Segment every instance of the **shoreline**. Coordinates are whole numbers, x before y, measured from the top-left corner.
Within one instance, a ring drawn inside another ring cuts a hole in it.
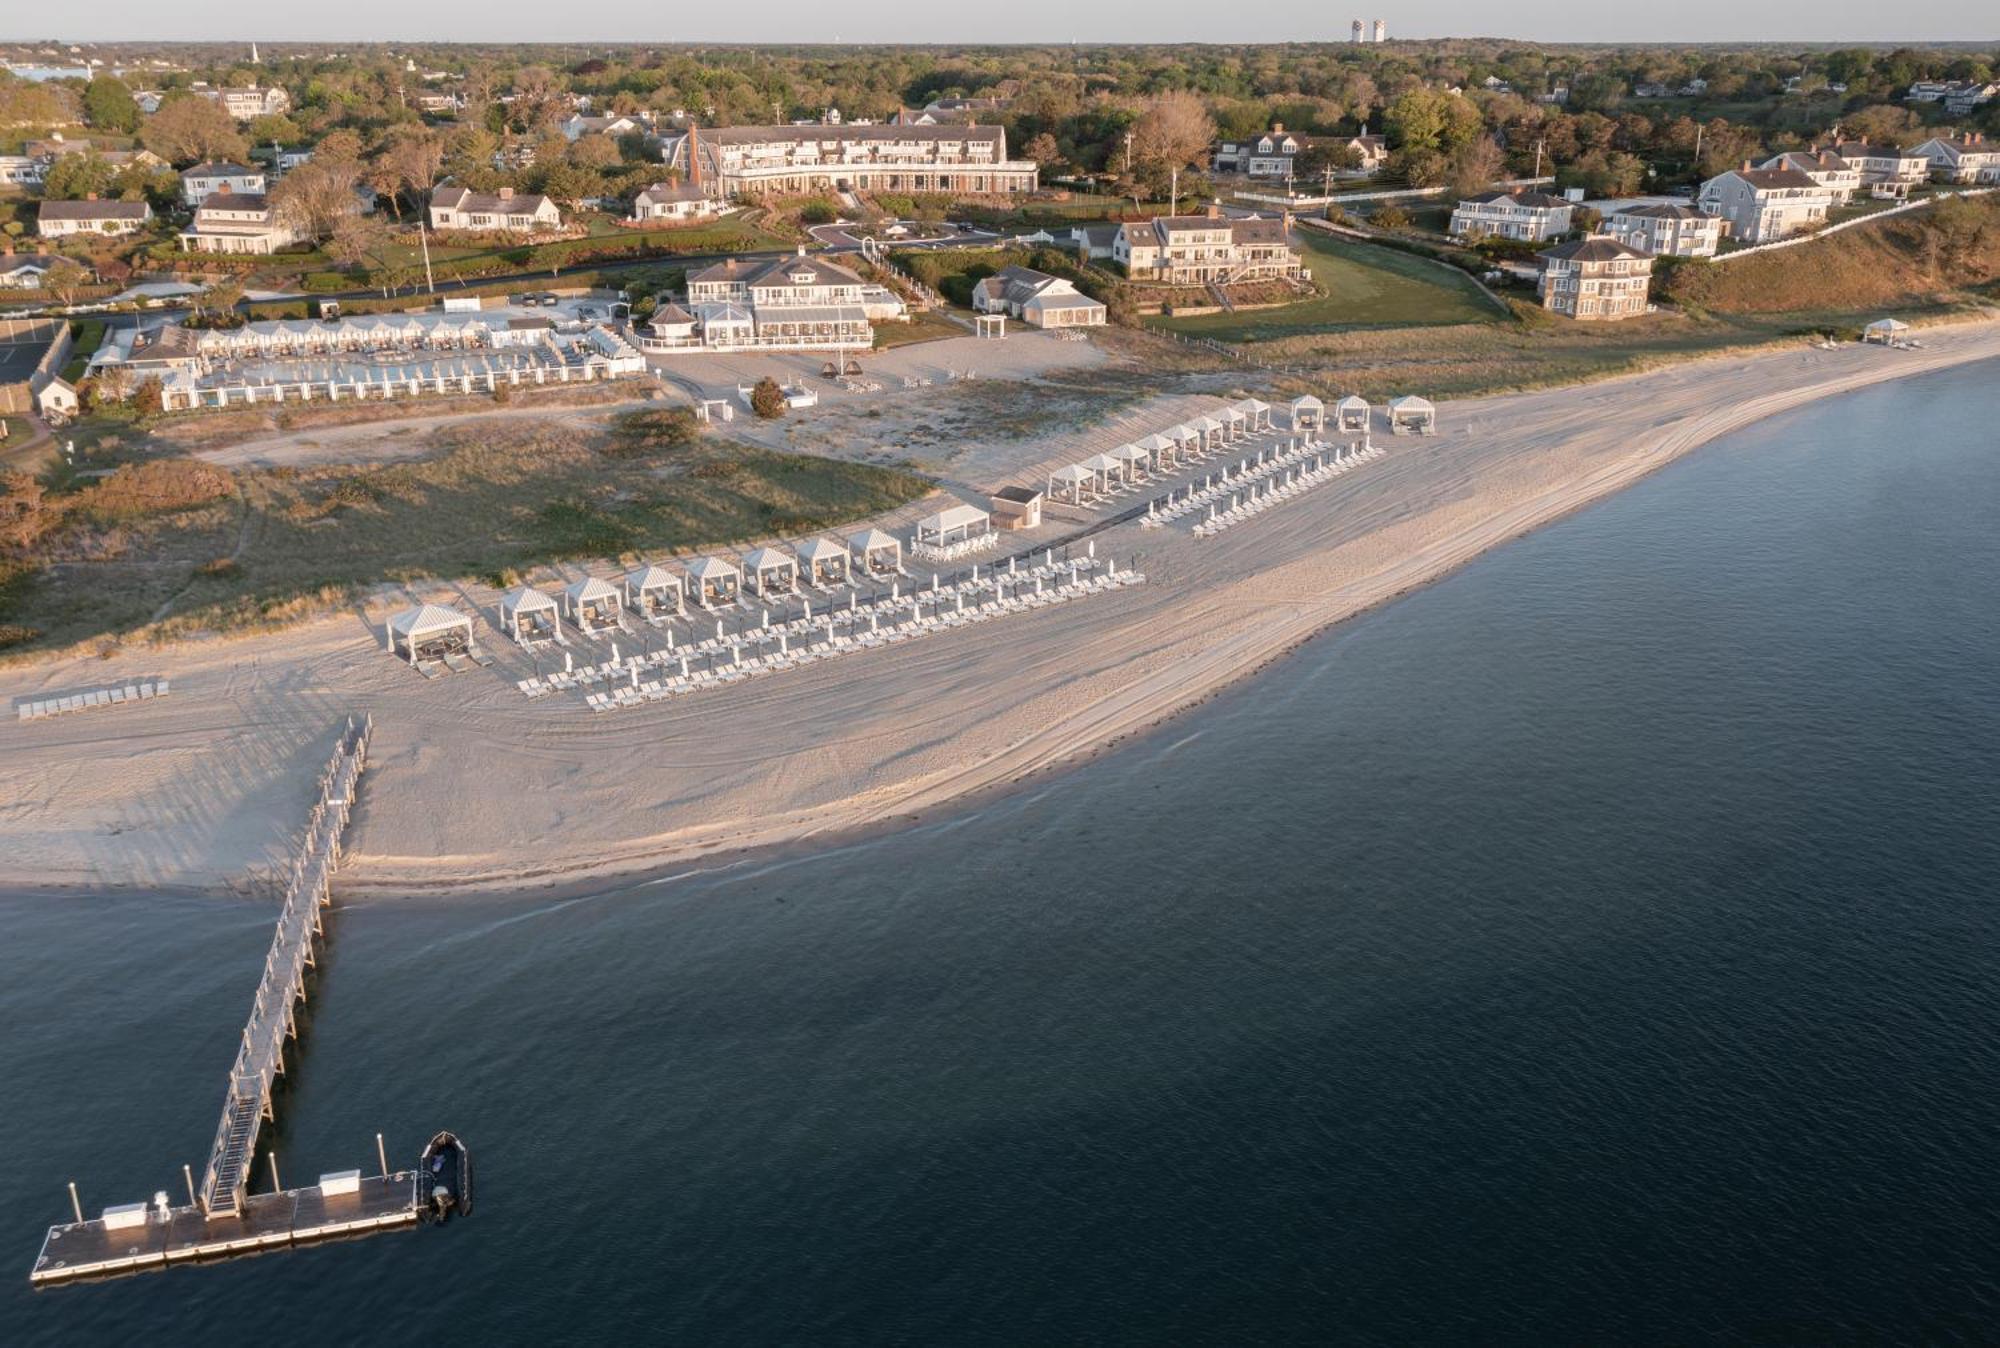
[[[352,898],[578,892],[665,878],[690,863],[836,845],[976,807],[1154,733],[1330,630],[1622,489],[1704,445],[1813,400],[2000,356],[2000,320],[1926,329],[1922,352],[1800,348],[1559,389],[1439,405],[1438,437],[1385,439],[1388,458],[1211,540],[1124,524],[1098,535],[1101,547],[1149,573],[1144,587],[684,701],[585,719],[521,702],[511,688],[455,697],[470,675],[412,688],[404,671],[359,655],[351,618],[314,624],[316,639],[252,638],[262,648],[246,682],[242,661],[202,652],[233,696],[189,715],[169,747],[124,712],[93,713],[55,724],[68,731],[46,756],[13,749],[27,734],[0,728],[0,787],[31,777],[38,761],[73,783],[112,769],[126,753],[169,754],[175,787],[189,771],[257,804],[254,821],[207,810],[207,846],[148,815],[147,775],[92,794],[92,820],[145,839],[122,875],[127,850],[83,835],[50,791],[48,800],[0,810],[0,853],[20,859],[0,877],[10,891],[54,893],[156,887],[212,893],[260,891],[260,861],[281,848],[298,822],[285,816],[291,757],[309,762],[320,735],[297,724],[302,689],[318,716],[341,704],[375,712],[379,745],[339,887]],[[188,758],[224,735],[224,762],[207,769]],[[265,741],[286,718],[292,749],[274,754]],[[232,776],[229,759],[261,767],[261,783]]]

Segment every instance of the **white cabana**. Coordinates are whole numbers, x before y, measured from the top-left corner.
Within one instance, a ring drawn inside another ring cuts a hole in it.
[[[1051,500],[1082,506],[1086,491],[1095,499],[1096,493],[1097,475],[1090,469],[1080,464],[1060,468],[1051,473],[1048,480],[1048,495]]]
[[[821,537],[810,540],[799,549],[799,557],[805,568],[805,581],[811,585],[837,585],[849,580],[849,555],[847,549],[834,540]]]
[[[532,587],[523,585],[507,593],[501,601],[502,626],[507,635],[518,642],[553,638],[557,635],[558,605],[554,598]]]
[[[1251,432],[1268,431],[1272,429],[1271,415],[1273,410],[1270,405],[1254,398],[1243,400],[1235,405],[1235,409],[1244,413],[1248,421],[1248,428]]]
[[[1203,441],[1202,433],[1194,425],[1183,423],[1172,428],[1163,434],[1176,445],[1175,451],[1177,458],[1191,445],[1198,451]]]
[[[587,576],[566,587],[563,592],[564,614],[579,630],[589,631],[618,624],[622,601],[619,589],[603,579]]]
[[[943,548],[991,533],[991,520],[989,512],[974,506],[960,504],[917,521],[915,542],[918,547]]]
[[[1335,407],[1336,428],[1343,432],[1362,432],[1368,429],[1372,414],[1372,406],[1358,395],[1349,394],[1338,401]]]
[[[1154,463],[1153,453],[1149,443],[1159,438],[1155,436],[1145,441],[1125,445],[1114,451],[1113,456],[1125,464],[1128,477],[1136,477],[1150,467]]]
[[[449,655],[464,654],[470,651],[473,637],[472,619],[447,606],[423,604],[393,615],[384,626],[390,653],[416,665],[421,660],[437,660]]]
[[[890,574],[901,571],[902,546],[899,540],[880,529],[872,528],[849,537],[848,543],[856,562],[865,573]]]
[[[695,585],[690,598],[704,607],[727,604],[739,599],[743,575],[736,566],[719,558],[703,556],[688,566],[688,572]]]
[[[626,607],[651,622],[683,613],[684,588],[680,577],[660,566],[648,564],[636,568],[622,577],[623,597]]]
[[[1205,415],[1191,425],[1200,433],[1202,448],[1207,449],[1220,445],[1226,437],[1226,428],[1221,421],[1212,416]]]
[[[1100,490],[1108,492],[1111,475],[1116,474],[1122,486],[1127,482],[1127,467],[1124,461],[1105,454],[1097,454],[1083,461],[1079,466],[1090,471],[1101,479]]]
[[[1138,442],[1135,447],[1147,455],[1143,462],[1154,468],[1164,467],[1171,463],[1176,455],[1177,445],[1175,440],[1164,434],[1155,433]]]
[[[1402,434],[1409,432],[1431,435],[1436,429],[1436,415],[1434,406],[1427,400],[1415,395],[1406,395],[1391,400],[1387,405],[1387,413],[1392,434]]]
[[[774,594],[791,594],[797,589],[798,569],[797,559],[791,554],[779,548],[766,546],[755,549],[745,559],[747,574],[754,589],[760,596],[768,597]]]
[[[1248,433],[1249,415],[1238,406],[1233,405],[1220,411],[1219,419],[1224,425],[1227,438],[1231,440],[1240,438]]]
[[[1324,430],[1326,422],[1326,411],[1324,403],[1314,395],[1306,394],[1292,400],[1290,407],[1290,427],[1293,431]]]
[[[1893,318],[1886,317],[1870,323],[1864,328],[1864,341],[1888,345],[1900,339],[1901,335],[1908,331],[1909,325]]]

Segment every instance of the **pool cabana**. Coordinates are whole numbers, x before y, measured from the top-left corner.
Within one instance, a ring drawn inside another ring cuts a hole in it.
[[[393,615],[385,625],[389,653],[414,665],[470,653],[473,637],[473,624],[470,618],[447,605],[423,604]]]
[[[1427,400],[1415,395],[1405,395],[1388,402],[1387,411],[1391,432],[1395,434],[1416,433],[1426,435],[1434,434],[1436,430],[1436,414],[1434,406]]]
[[[563,593],[564,614],[575,627],[587,633],[619,625],[622,599],[619,589],[601,578],[587,576],[566,587]]]
[[[557,639],[559,606],[554,598],[525,584],[506,594],[501,602],[502,628],[508,636],[524,646],[532,642]]]
[[[1295,432],[1308,431],[1324,431],[1326,422],[1326,411],[1324,403],[1314,395],[1306,394],[1292,400],[1290,407],[1290,427]]]
[[[850,537],[849,545],[856,563],[864,573],[879,575],[898,574],[902,569],[902,548],[899,540],[880,529],[872,528]]]
[[[690,598],[696,603],[704,607],[722,606],[735,602],[740,596],[743,578],[740,569],[728,562],[716,557],[704,557],[698,559],[687,568],[694,585]]]
[[[841,585],[849,579],[850,560],[848,550],[836,541],[822,537],[810,540],[800,548],[799,558],[804,567],[804,579],[807,584],[816,587]]]
[[[684,613],[684,588],[680,577],[660,566],[649,564],[633,569],[622,578],[623,596],[625,606],[649,622],[660,622]]]
[[[1357,394],[1344,396],[1336,405],[1334,412],[1337,429],[1342,432],[1364,432],[1368,430],[1372,415],[1372,406]]]
[[[769,598],[774,594],[789,595],[796,591],[798,579],[798,561],[793,555],[781,549],[767,546],[754,549],[745,559],[746,573],[755,592],[761,597]]]

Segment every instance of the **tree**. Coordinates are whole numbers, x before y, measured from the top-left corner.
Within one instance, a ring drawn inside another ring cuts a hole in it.
[[[1058,143],[1053,135],[1046,131],[1035,136],[1028,141],[1023,152],[1026,158],[1047,169],[1053,169],[1064,162]]]
[[[773,378],[765,376],[753,387],[751,395],[751,409],[756,416],[763,419],[775,419],[784,415],[789,405],[783,391]]]
[[[1491,187],[1502,175],[1505,165],[1505,156],[1498,143],[1490,138],[1481,137],[1462,147],[1452,155],[1448,171],[1450,187],[1461,197],[1469,196]]]
[[[343,217],[335,223],[325,250],[337,265],[359,272],[379,270],[392,239],[390,229],[376,216],[354,214]],[[383,292],[387,294],[387,283],[385,278]]]
[[[1146,104],[1133,127],[1132,151],[1136,162],[1162,171],[1192,167],[1206,163],[1209,148],[1215,137],[1215,125],[1201,99],[1191,93],[1174,92],[1155,97]]]
[[[1841,118],[1841,129],[1844,135],[1873,143],[1898,144],[1918,127],[1918,118],[1911,108],[1879,104],[1866,106]]]
[[[1370,220],[1377,228],[1391,232],[1398,232],[1408,228],[1411,222],[1407,213],[1398,206],[1391,204],[1375,212]]]
[[[146,148],[173,164],[184,165],[212,159],[240,159],[248,153],[248,145],[229,113],[217,102],[191,94],[170,96],[142,126],[140,138]]]
[[[440,176],[445,156],[444,143],[436,133],[425,128],[409,127],[395,129],[376,156],[373,182],[377,189],[391,195],[406,191],[420,208],[426,203]]]
[[[360,203],[355,191],[360,182],[355,162],[336,158],[324,159],[317,152],[312,159],[288,172],[268,194],[273,208],[294,230],[316,241],[329,236],[341,220],[359,212]]]
[[[65,307],[73,305],[81,291],[90,281],[90,273],[77,262],[68,258],[57,258],[50,266],[42,284]]]
[[[81,200],[107,195],[116,173],[111,165],[94,153],[60,155],[47,169],[43,185],[43,197],[52,200]]]
[[[83,109],[86,120],[93,128],[123,134],[132,134],[140,125],[140,111],[127,86],[115,76],[101,75],[91,79],[83,94]]]
[[[303,131],[289,116],[280,113],[259,116],[250,122],[248,128],[248,138],[252,143],[260,145],[296,145],[305,139]]]
[[[1342,141],[1323,141],[1310,142],[1294,159],[1293,172],[1296,179],[1311,180],[1323,178],[1328,169],[1338,172],[1359,169],[1363,162],[1360,151]]]

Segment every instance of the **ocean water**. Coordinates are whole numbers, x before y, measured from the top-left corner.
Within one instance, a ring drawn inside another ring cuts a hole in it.
[[[634,1341],[716,1344],[1993,1342],[2000,1323],[2000,435],[2000,371],[1989,364],[1859,393],[1764,424],[1353,624],[1149,738],[1016,795],[812,855],[768,855],[585,897],[375,901],[341,906],[274,1144],[287,1181],[370,1162],[377,1129],[405,1164],[439,1126],[465,1135],[480,1167],[477,1215],[448,1228],[34,1294],[25,1273],[73,1177],[90,1208],[180,1190],[179,1165],[201,1163],[272,915],[262,904],[167,895],[0,899],[0,1343],[181,1342],[222,1334],[315,1343]]]

